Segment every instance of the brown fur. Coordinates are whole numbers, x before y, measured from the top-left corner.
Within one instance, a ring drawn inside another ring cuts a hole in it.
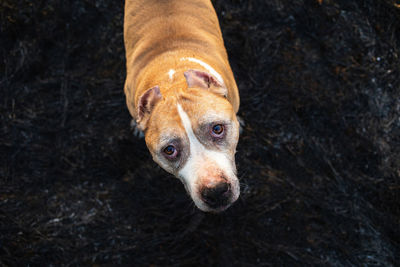
[[[127,62],[127,75],[125,86],[126,102],[132,116],[137,120],[137,107],[139,98],[148,89],[155,86],[160,86],[161,94],[166,97],[175,90],[188,88],[183,73],[189,69],[199,69],[200,65],[187,61],[179,61],[183,57],[195,57],[205,62],[214,68],[221,75],[228,90],[227,100],[232,104],[235,114],[239,109],[239,99],[237,87],[228,60],[216,14],[209,0],[126,0],[125,7],[124,37]],[[170,83],[168,75],[169,68],[176,70],[174,82]]]
[[[131,114],[136,121],[136,126],[145,132],[146,143],[154,159],[163,169],[181,179],[195,203],[201,210],[218,212],[224,210],[239,197],[240,191],[234,159],[239,135],[239,124],[236,116],[239,106],[238,90],[228,60],[216,14],[209,0],[126,0],[124,32],[127,64],[127,76],[125,84],[125,90],[127,105]],[[230,188],[229,195],[221,196],[227,201],[221,206],[211,208],[204,200],[201,191],[222,181],[229,183]],[[212,131],[212,127],[220,123],[224,128],[224,135],[216,138]],[[174,149],[174,156],[166,155],[165,149],[171,145]]]

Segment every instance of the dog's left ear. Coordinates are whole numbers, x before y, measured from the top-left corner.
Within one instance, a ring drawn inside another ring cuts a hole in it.
[[[137,112],[137,124],[138,128],[142,131],[145,131],[147,127],[147,123],[150,117],[150,115],[155,106],[158,101],[162,99],[162,97],[159,86],[155,86],[147,90],[140,98],[138,103]]]
[[[204,89],[206,89],[210,91],[226,97],[228,92],[227,88],[222,84],[214,77],[210,74],[206,72],[197,70],[189,70],[184,72],[184,75],[186,79],[189,88],[194,87],[198,87]]]

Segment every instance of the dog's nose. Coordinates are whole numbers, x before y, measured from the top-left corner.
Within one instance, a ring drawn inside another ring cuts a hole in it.
[[[207,187],[202,190],[201,195],[203,199],[211,208],[215,208],[226,205],[228,200],[230,196],[230,187],[229,183],[221,182],[216,185],[216,186],[208,188]]]

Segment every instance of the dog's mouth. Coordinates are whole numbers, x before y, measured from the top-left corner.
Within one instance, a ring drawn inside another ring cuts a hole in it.
[[[226,210],[236,201],[237,197],[235,197],[232,195],[228,197],[230,198],[222,198],[222,199],[217,201],[217,202],[210,203],[209,201],[202,200],[202,205],[198,205],[196,201],[194,201],[197,207],[201,210],[205,212],[218,213],[222,212]]]

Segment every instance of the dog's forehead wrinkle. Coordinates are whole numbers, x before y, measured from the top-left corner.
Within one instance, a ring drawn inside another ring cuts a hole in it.
[[[208,115],[204,116],[199,119],[199,124],[202,125],[207,125],[211,123],[215,123],[227,125],[232,125],[231,120],[228,120],[230,119],[226,117],[221,114],[215,114],[211,115]]]
[[[181,138],[175,135],[170,134],[168,135],[162,135],[158,143],[159,143],[161,148],[162,148],[167,145],[173,143],[180,143],[178,142],[182,139]]]
[[[177,96],[178,102],[191,104],[192,103],[196,101],[196,96],[189,93],[185,92],[185,89],[181,88],[181,91],[179,95]]]

